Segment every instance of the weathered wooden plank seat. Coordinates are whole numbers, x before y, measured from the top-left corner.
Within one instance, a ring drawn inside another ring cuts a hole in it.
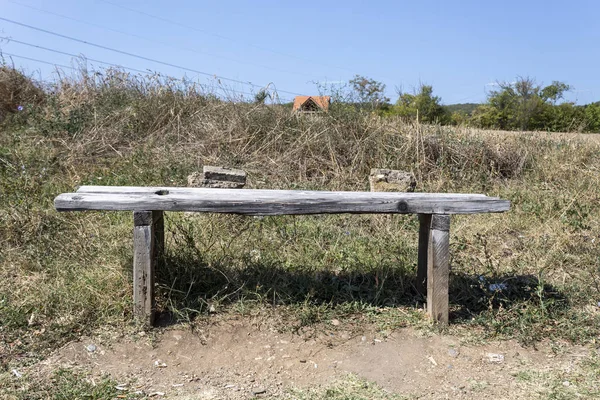
[[[449,238],[450,214],[470,214],[508,211],[510,207],[509,201],[480,194],[348,192],[284,190],[152,187],[82,186],[74,193],[61,194],[55,198],[55,208],[60,211],[107,210],[134,211],[134,264],[133,269],[134,291],[134,314],[151,325],[154,319],[154,270],[164,245],[164,232],[163,211],[225,213],[257,216],[348,213],[357,214],[418,214],[420,222],[417,279],[418,290],[427,295],[427,310],[432,320],[442,323],[448,323]]]

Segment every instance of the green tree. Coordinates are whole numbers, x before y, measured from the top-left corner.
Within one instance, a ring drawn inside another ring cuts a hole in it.
[[[600,133],[600,101],[595,103],[589,104],[584,107],[584,111],[586,126],[586,131],[596,133]]]
[[[545,113],[543,117],[544,125],[539,129],[558,132],[583,132],[586,128],[586,124],[585,111],[583,107],[577,106],[571,102],[566,102],[559,104],[545,107]]]
[[[394,107],[392,113],[400,116],[406,119],[417,119],[421,122],[428,123],[440,123],[444,124],[450,122],[450,116],[441,104],[441,98],[433,95],[433,86],[421,84],[418,90],[412,94],[399,92],[399,98]]]
[[[571,88],[568,84],[561,82],[557,81],[553,81],[551,85],[545,87],[541,90],[540,95],[543,101],[547,102],[550,101],[552,105],[556,105],[557,101],[564,97],[564,93],[569,91]]]
[[[562,106],[561,110],[556,103],[564,97],[564,93],[570,90],[570,86],[563,82],[555,81],[545,87],[538,84],[531,78],[519,78],[515,82],[507,83],[498,83],[498,89],[489,92],[487,104],[480,106],[474,111],[472,120],[475,124],[485,128],[496,128],[508,130],[551,130],[558,129],[560,124],[557,119],[559,110],[566,114],[570,111],[568,107]],[[559,118],[563,120],[562,125],[572,125],[567,123],[568,117],[564,115]]]
[[[389,102],[391,100],[385,96],[385,91],[386,85],[373,79],[355,74],[355,77],[349,81],[356,101],[360,103],[361,105],[370,107],[372,109],[376,109],[380,108]]]

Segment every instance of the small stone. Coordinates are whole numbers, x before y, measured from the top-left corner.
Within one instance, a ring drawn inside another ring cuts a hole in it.
[[[266,393],[266,389],[262,387],[257,387],[259,388],[252,389],[252,391],[253,395],[257,395]]]
[[[504,283],[493,283],[488,286],[489,291],[494,292],[506,290],[508,289],[508,285],[507,285]]]
[[[562,382],[563,386],[567,387],[570,386],[570,382],[568,381],[564,381]]]
[[[413,192],[416,186],[416,181],[415,177],[412,173],[403,171],[387,169],[372,169],[369,178],[370,188],[372,192]]]
[[[340,321],[336,319],[333,319],[331,322],[332,325],[334,326],[338,326],[340,325]]]
[[[157,368],[166,368],[167,366],[167,364],[159,360],[158,360],[154,362],[154,366]]]
[[[500,354],[492,353],[487,353],[486,355],[488,359],[489,362],[494,363],[500,363],[504,362],[504,355]]]
[[[459,351],[457,349],[451,348],[448,351],[448,355],[452,357],[457,357],[459,355]]]
[[[86,350],[91,353],[95,352],[97,350],[97,346],[94,345],[94,344],[90,344],[86,346]]]

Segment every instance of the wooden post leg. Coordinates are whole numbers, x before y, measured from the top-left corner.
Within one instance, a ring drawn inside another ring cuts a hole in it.
[[[448,323],[449,303],[448,293],[449,281],[449,239],[450,215],[434,214],[431,218],[427,263],[427,308],[430,318],[435,322],[446,324]]]
[[[427,280],[428,258],[428,253],[430,236],[431,214],[419,214],[419,221],[420,225],[419,230],[418,255],[416,286],[418,293],[425,297],[427,293]]]
[[[148,325],[152,325],[154,321],[154,272],[156,261],[156,248],[155,225],[152,211],[136,211],[134,214],[134,244],[133,279],[134,316]]]
[[[155,256],[156,262],[155,267],[159,267],[162,266],[164,259],[163,260],[164,252],[164,220],[163,211],[152,211],[152,216],[154,224],[154,234]]]

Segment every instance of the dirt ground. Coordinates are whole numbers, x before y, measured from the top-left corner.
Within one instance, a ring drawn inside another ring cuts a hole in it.
[[[548,344],[525,349],[513,340],[477,345],[462,345],[460,339],[449,335],[425,334],[409,328],[383,336],[374,330],[345,329],[343,321],[334,320],[329,328],[298,333],[281,333],[253,320],[241,318],[219,322],[201,329],[167,328],[151,336],[144,332],[114,340],[103,338],[87,338],[69,344],[45,361],[41,367],[45,369],[55,369],[60,366],[85,369],[95,376],[107,374],[123,384],[122,388],[130,393],[137,392],[161,398],[186,399],[228,399],[271,398],[281,396],[290,388],[305,389],[328,385],[351,374],[376,383],[387,391],[416,398],[457,399],[490,396],[495,399],[531,398],[530,388],[516,379],[521,371],[571,370],[588,351],[583,348],[571,348],[563,352],[554,353]]]

